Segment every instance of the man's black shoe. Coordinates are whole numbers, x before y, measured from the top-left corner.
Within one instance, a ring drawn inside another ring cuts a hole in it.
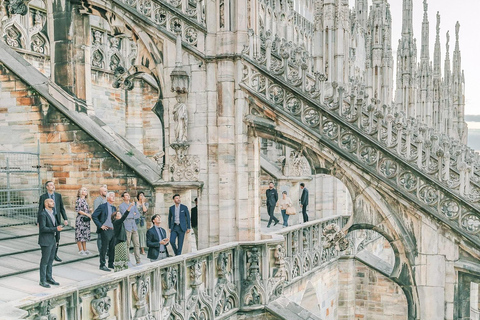
[[[274,226],[276,226],[278,224],[279,220],[278,220],[274,222]]]
[[[103,271],[109,272],[112,270],[110,269],[105,266],[101,266],[99,269]]]
[[[112,265],[108,265],[108,268],[113,269],[114,269],[114,266]]]
[[[54,259],[54,260],[58,262],[62,262],[62,259],[59,258],[57,254]]]
[[[51,280],[47,280],[47,283],[53,285],[57,285],[55,286],[61,285],[53,279]]]
[[[46,288],[51,288],[51,287],[48,283],[44,282],[40,282],[39,285]]]

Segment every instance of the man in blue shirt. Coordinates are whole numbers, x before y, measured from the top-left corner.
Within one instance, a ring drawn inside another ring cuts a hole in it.
[[[134,249],[134,253],[137,265],[141,264],[140,252],[140,248],[139,237],[135,220],[140,218],[140,214],[138,211],[137,206],[133,206],[130,210],[128,215],[124,222],[123,221],[127,236],[127,247],[129,251],[130,245],[130,241],[133,240]],[[124,201],[119,207],[119,212],[123,215],[130,206],[130,197],[129,193],[125,192],[121,195]]]
[[[147,231],[146,238],[147,238],[148,256],[151,262],[161,260],[169,256],[166,248],[169,243],[169,239],[167,236],[165,229],[161,228],[160,225],[161,219],[159,214],[152,215],[152,223],[155,225]]]

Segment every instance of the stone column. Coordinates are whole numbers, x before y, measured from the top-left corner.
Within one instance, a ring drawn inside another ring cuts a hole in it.
[[[85,59],[90,56],[88,48],[90,36],[90,27],[88,15],[82,15],[79,11],[80,6],[73,3],[67,0],[56,0],[52,4],[53,27],[50,32],[53,46],[51,58],[52,78],[59,86],[72,95],[82,100],[91,100],[91,81],[90,62]]]
[[[454,277],[453,264],[447,263],[447,259],[458,259],[455,246],[452,241],[447,239],[440,235],[439,228],[435,223],[424,218],[421,223],[419,232],[420,236],[418,255],[416,261],[417,265],[414,267],[416,276],[416,280],[420,309],[418,313],[418,318],[423,320],[446,319],[451,319],[451,317],[447,317],[446,314],[448,304],[446,300],[450,300],[453,304],[453,297],[449,298],[452,293],[453,288],[451,286]],[[447,281],[451,282],[450,283],[447,290]]]

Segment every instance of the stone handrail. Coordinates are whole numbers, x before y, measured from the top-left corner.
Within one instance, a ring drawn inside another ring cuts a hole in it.
[[[480,155],[465,145],[427,127],[413,118],[407,118],[403,112],[396,113],[388,106],[380,106],[377,99],[369,100],[364,87],[357,83],[350,83],[350,92],[345,92],[345,88],[339,87],[337,83],[332,83],[333,91],[331,96],[326,97],[326,77],[322,74],[315,72],[313,56],[304,47],[277,37],[273,38],[270,33],[262,30],[259,35],[261,43],[259,51],[253,44],[254,34],[250,33],[250,44],[244,49],[244,55],[264,66],[272,73],[296,88],[306,96],[317,104],[334,111],[340,115],[347,121],[359,127],[367,134],[378,140],[383,145],[394,152],[399,157],[413,164],[430,176],[445,184],[457,193],[473,201],[480,202]],[[341,107],[338,101],[342,101]]]
[[[344,101],[342,88],[333,91],[333,96],[328,99],[324,99],[325,78],[318,74],[315,82],[310,84],[307,75],[309,63],[296,58],[299,62],[291,61],[292,49],[279,49],[282,59],[280,68],[276,69],[279,64],[271,62],[274,57],[270,52],[256,57],[248,47],[244,50],[243,67],[240,84],[246,91],[268,105],[287,121],[319,138],[321,142],[345,158],[361,167],[366,172],[375,176],[403,194],[422,208],[459,232],[464,236],[480,246],[480,217],[480,197],[476,197],[478,190],[475,185],[466,183],[469,173],[462,170],[459,176],[450,166],[450,157],[433,158],[431,149],[422,150],[422,135],[413,135],[413,125],[408,126],[409,134],[403,135],[403,125],[399,126],[398,131],[393,130],[395,117],[388,114],[385,126],[381,112],[372,105],[365,106],[363,92],[360,98],[352,94],[350,104],[339,107],[338,101]],[[459,160],[463,157],[460,151]],[[299,66],[293,69],[291,65]]]
[[[348,244],[341,230],[348,220],[348,216],[337,216],[283,229],[280,233],[270,235],[269,239],[251,242],[230,243],[148,264],[63,288],[55,293],[47,296],[30,297],[11,304],[9,309],[16,319],[60,319],[62,314],[62,319],[108,319],[114,316],[119,319],[167,319],[171,316],[183,319],[225,319],[240,310],[245,311],[261,309],[281,295],[283,287],[317,270],[338,257],[340,251],[345,249]]]
[[[127,10],[133,10],[133,15],[146,18],[148,21],[147,25],[152,23],[164,33],[175,39],[177,33],[180,33],[184,44],[190,46],[191,50],[205,53],[205,38],[207,32],[205,18],[205,5],[204,0],[187,1],[183,0],[113,0],[113,2]],[[195,6],[191,5],[195,2]]]

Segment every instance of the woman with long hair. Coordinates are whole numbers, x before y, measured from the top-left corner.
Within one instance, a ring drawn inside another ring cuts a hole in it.
[[[85,187],[81,187],[77,193],[77,198],[75,208],[77,214],[75,226],[75,239],[79,250],[78,254],[83,256],[86,255],[90,255],[90,253],[86,247],[86,242],[90,240],[90,223],[92,216],[86,199],[88,196],[88,191]]]
[[[126,240],[127,238],[126,231],[124,225],[124,221],[127,217],[130,211],[134,204],[134,202],[131,202],[128,208],[123,215],[119,212],[115,212],[111,214],[111,219],[113,226],[114,231],[115,245],[114,268],[114,272],[122,271],[123,270],[128,269],[129,253]]]
[[[136,221],[137,225],[137,230],[139,238],[140,248],[141,254],[145,255],[145,248],[147,247],[146,240],[147,225],[146,222],[147,221],[146,217],[149,206],[149,203],[148,203],[144,193],[142,191],[137,194],[137,207],[138,211],[141,215],[141,217]]]

